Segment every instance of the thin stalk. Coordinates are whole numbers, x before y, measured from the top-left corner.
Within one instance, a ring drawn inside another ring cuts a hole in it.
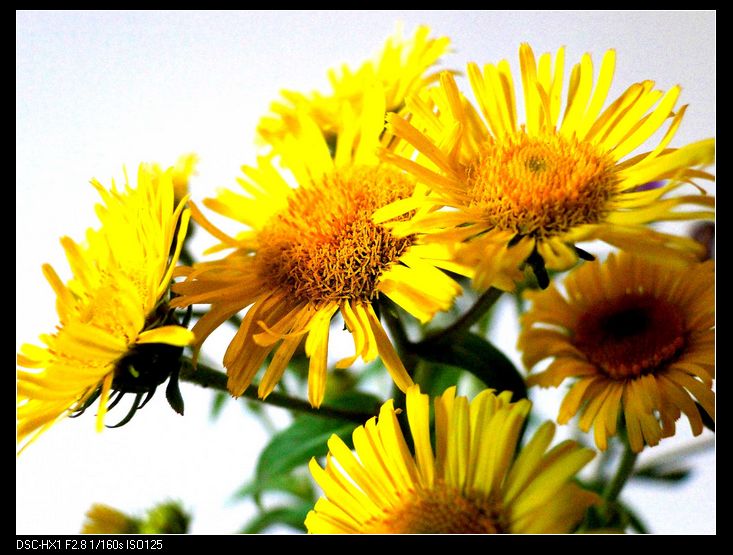
[[[633,451],[628,440],[623,434],[624,444],[624,448],[619,465],[616,471],[616,473],[606,486],[602,495],[607,505],[615,502],[627,481],[632,475],[638,454]]]
[[[323,405],[319,408],[312,407],[309,402],[274,392],[270,393],[264,400],[258,397],[258,384],[251,384],[241,396],[270,405],[323,417],[343,420],[363,424],[377,413],[354,411]],[[200,363],[194,368],[190,359],[183,359],[180,375],[180,380],[201,386],[227,392],[227,378],[226,374]]]
[[[481,295],[471,307],[459,318],[454,323],[442,330],[423,339],[420,343],[433,343],[438,341],[445,340],[468,330],[485,315],[488,310],[492,307],[501,296],[504,291],[491,287]]]

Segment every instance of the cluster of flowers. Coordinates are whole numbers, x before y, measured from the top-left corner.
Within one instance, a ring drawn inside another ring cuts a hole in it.
[[[434,399],[434,413],[383,325],[386,299],[424,324],[451,307],[466,287],[484,295],[523,287],[531,308],[522,315],[519,347],[529,374],[526,385],[553,386],[572,381],[557,419],[563,425],[579,414],[578,428],[593,432],[598,450],[621,432],[635,453],[675,433],[675,422],[684,412],[695,435],[702,433],[704,418],[714,419],[714,265],[699,242],[650,228],[652,222],[714,218],[714,198],[700,190],[682,196],[677,189],[714,177],[702,168],[714,161],[714,139],[675,148],[669,146],[686,110],[676,106],[681,89],[655,90],[652,80],[633,84],[607,104],[615,63],[614,51],[605,52],[595,83],[590,54],[573,66],[565,95],[564,49],[537,57],[527,43],[518,48],[524,119],[519,114],[510,62],[467,65],[468,87],[461,91],[454,72],[433,69],[451,44],[420,27],[411,38],[391,37],[378,58],[353,71],[332,72],[330,94],[285,92],[257,128],[266,152],[244,168],[239,191],[222,190],[201,204],[244,225],[234,237],[215,226],[185,193],[195,160],[185,156],[175,168],[140,165],[136,187],[108,190],[93,181],[104,202],[97,207],[102,228],[89,231],[84,245],[62,238],[74,278],[65,284],[48,265],[43,272],[56,293],[59,327],[41,338],[44,346],[24,345],[18,357],[18,439],[22,448],[61,418],[84,410],[98,397],[97,426],[102,427],[110,397],[133,393],[137,410],[167,378],[169,400],[175,405],[181,353],[189,345],[197,353],[208,336],[230,318],[247,309],[223,359],[231,395],[242,396],[265,364],[257,389],[261,399],[272,393],[299,347],[308,356],[308,401],[317,409],[325,397],[331,322],[338,318],[353,337],[354,354],[335,362],[338,369],[379,358],[405,396],[406,425],[401,429],[394,401],[386,401],[377,416],[353,431],[354,452],[334,435],[324,469],[312,460],[311,473],[325,493],[305,520],[310,532],[568,532],[600,498],[572,480],[596,453],[570,439],[550,448],[555,426],[546,421],[521,448],[517,448],[532,403],[504,391],[484,390],[470,402],[452,387]],[[177,267],[190,216],[219,242],[207,252],[229,251],[224,258]],[[600,240],[617,249],[602,262],[576,244]],[[176,310],[204,304],[209,308],[189,331]],[[634,153],[655,134],[662,136],[650,151]],[[558,273],[571,270],[560,286]]]

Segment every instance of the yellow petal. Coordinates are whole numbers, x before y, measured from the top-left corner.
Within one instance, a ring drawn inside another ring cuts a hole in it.
[[[194,342],[194,335],[192,331],[180,326],[172,325],[155,328],[140,333],[136,341],[137,344],[156,343],[160,343],[183,347],[190,345]]]
[[[429,396],[421,393],[418,385],[409,388],[407,393],[406,402],[408,420],[415,449],[417,464],[421,479],[421,485],[426,488],[432,487],[434,483],[434,458],[430,440]]]
[[[414,383],[406,370],[375,314],[370,303],[364,307],[367,315],[369,324],[376,341],[380,356],[391,376],[395,384],[405,393]]]

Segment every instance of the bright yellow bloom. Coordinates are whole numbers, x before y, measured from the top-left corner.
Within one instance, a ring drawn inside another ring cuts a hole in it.
[[[172,179],[174,190],[175,202],[179,202],[189,195],[189,185],[190,177],[195,174],[198,161],[198,157],[195,153],[191,153],[180,156],[173,168]]]
[[[435,400],[435,450],[431,444],[429,398],[414,386],[407,391],[407,416],[415,455],[411,453],[399,425],[392,401],[383,404],[379,416],[354,430],[353,439],[356,455],[335,435],[327,442],[330,450],[324,470],[313,458],[310,467],[313,476],[325,493],[305,519],[309,533],[564,533],[572,531],[583,517],[587,508],[600,500],[596,495],[577,486],[571,479],[594,457],[594,452],[568,439],[548,451],[555,429],[553,422],[545,422],[517,454],[517,443],[531,404],[527,399],[511,404],[509,391],[497,396],[490,390],[485,390],[470,402],[466,397],[456,397],[454,386]]]
[[[85,244],[78,244],[66,236],[61,240],[74,277],[65,285],[50,265],[43,265],[43,272],[56,294],[59,325],[54,333],[40,336],[44,347],[23,344],[17,363],[28,370],[18,370],[17,398],[18,442],[26,445],[60,419],[84,408],[99,394],[100,400],[97,416],[97,429],[102,429],[110,391],[143,393],[150,391],[150,382],[162,369],[145,363],[144,356],[162,348],[159,344],[181,348],[193,341],[192,333],[176,324],[166,304],[173,268],[177,260],[190,217],[182,202],[175,204],[171,170],[163,172],[152,166],[140,165],[136,189],[126,183],[124,190],[118,190],[114,183],[109,191],[94,179],[92,183],[104,201],[95,207],[102,226],[97,230],[88,230]],[[165,380],[167,373],[155,385]]]
[[[599,239],[614,246],[657,259],[697,260],[704,253],[700,243],[652,230],[646,224],[663,220],[713,219],[714,198],[706,194],[666,196],[696,178],[714,179],[698,168],[714,160],[714,139],[705,140],[677,149],[667,147],[680,124],[686,107],[673,111],[681,89],[677,85],[665,93],[655,89],[652,80],[633,84],[602,112],[614,73],[615,53],[610,49],[604,56],[594,90],[591,58],[587,53],[573,69],[565,108],[562,104],[564,49],[559,50],[553,66],[551,54],[543,54],[537,63],[531,48],[525,43],[519,48],[526,122],[518,125],[514,86],[508,62],[484,65],[483,71],[475,64],[469,64],[467,74],[478,105],[478,111],[461,95],[451,73],[442,73],[440,85],[407,105],[414,115],[410,123],[394,113],[389,115],[389,128],[423,154],[417,161],[386,152],[385,156],[427,184],[434,193],[427,198],[385,209],[377,214],[377,221],[386,221],[408,210],[423,207],[411,221],[394,228],[399,234],[430,233],[432,241],[465,242],[462,259],[477,266],[474,283],[480,290],[491,285],[504,265],[528,263],[544,288],[549,280],[546,270],[564,270],[592,256],[574,246],[578,242]],[[670,119],[664,136],[651,151],[627,157],[661,128]],[[663,186],[642,191],[639,186],[658,179],[667,181]],[[674,211],[680,205],[700,205],[700,210]],[[452,207],[454,211],[434,213],[435,208]]]
[[[567,423],[575,414],[580,413],[579,427],[586,432],[593,426],[597,446],[605,451],[608,437],[616,434],[618,416],[622,409],[630,445],[637,453],[646,445],[656,446],[662,438],[674,435],[676,421],[684,412],[695,435],[702,433],[703,425],[696,401],[714,419],[714,394],[712,390],[715,367],[714,344],[714,268],[712,260],[682,268],[652,263],[641,258],[622,253],[616,257],[613,253],[605,263],[593,262],[574,270],[565,280],[566,296],[561,295],[554,284],[545,292],[527,292],[533,307],[522,317],[523,330],[518,341],[525,365],[530,369],[543,359],[554,359],[547,369],[529,376],[527,384],[557,387],[567,378],[576,378],[560,408],[558,423]]]
[[[397,385],[404,390],[412,384],[372,305],[384,294],[424,323],[438,311],[448,309],[461,288],[435,266],[462,271],[456,264],[438,261],[445,249],[420,245],[410,237],[397,238],[371,218],[374,210],[395,200],[410,197],[415,186],[410,176],[379,163],[376,152],[383,129],[384,94],[375,87],[367,91],[363,109],[359,114],[345,110],[344,132],[340,132],[333,159],[325,138],[315,123],[303,114],[284,145],[282,158],[299,185],[293,189],[267,158],[260,158],[258,167],[242,167],[249,180],[239,179],[245,195],[226,190],[203,203],[217,212],[245,224],[248,228],[233,239],[215,227],[194,207],[195,220],[223,242],[213,249],[236,249],[224,259],[198,264],[182,272],[188,280],[173,287],[180,296],[172,302],[176,307],[200,303],[211,304],[211,309],[194,327],[198,347],[216,327],[241,310],[251,306],[224,356],[229,392],[238,397],[249,386],[263,362],[274,349],[274,354],[258,388],[260,397],[266,397],[276,385],[296,349],[305,338],[305,352],[310,357],[308,398],[313,406],[320,406],[325,390],[329,332],[332,316],[339,311],[354,340],[355,354],[336,363],[339,368],[349,367],[359,357],[368,362],[379,354]]]
[[[436,80],[437,74],[425,74],[448,50],[450,42],[447,37],[429,38],[430,28],[420,25],[410,39],[403,39],[400,31],[386,41],[381,53],[372,61],[367,61],[354,72],[346,65],[342,66],[340,74],[335,70],[329,70],[329,79],[332,89],[331,94],[312,93],[308,95],[293,91],[282,91],[283,100],[270,104],[272,114],[261,118],[257,129],[259,136],[271,145],[277,145],[297,124],[299,112],[307,114],[312,118],[327,137],[331,138],[343,129],[342,111],[347,104],[357,113],[363,108],[365,91],[374,85],[379,85],[385,90],[387,111],[397,111],[402,107],[407,96],[414,93],[426,84]]]

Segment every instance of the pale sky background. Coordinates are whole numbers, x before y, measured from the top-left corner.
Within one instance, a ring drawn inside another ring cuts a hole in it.
[[[464,68],[467,61],[482,63],[508,58],[518,84],[518,46],[529,41],[537,55],[566,46],[566,73],[584,52],[591,52],[597,66],[607,48],[617,49],[617,65],[611,99],[633,82],[652,78],[664,91],[678,82],[683,88],[680,104],[691,104],[672,147],[716,135],[716,15],[713,11],[575,12],[435,12],[246,12],[88,12],[18,11],[16,15],[16,347],[52,330],[57,323],[53,293],[41,273],[41,264],[50,262],[65,280],[70,274],[58,239],[65,234],[80,241],[87,227],[98,225],[92,208],[98,197],[88,182],[94,176],[108,186],[112,177],[121,181],[123,164],[132,176],[141,160],[171,165],[181,153],[195,152],[200,156],[199,175],[192,183],[193,199],[200,200],[221,186],[234,186],[241,165],[255,161],[254,126],[283,88],[327,91],[326,69],[347,62],[354,67],[377,52],[400,20],[409,36],[421,22],[452,39],[454,52],[443,59],[442,67]],[[167,407],[163,390],[126,427],[95,434],[93,411],[55,426],[16,461],[16,532],[24,534],[73,534],[79,531],[86,510],[96,501],[136,514],[167,498],[180,499],[193,513],[193,533],[218,534],[235,532],[254,512],[249,503],[231,503],[230,494],[251,477],[257,456],[267,436],[259,424],[248,417],[240,403],[230,403],[214,425],[207,419],[212,392],[182,383],[187,415],[180,417]],[[716,456],[711,450],[690,459],[695,474],[683,487],[637,486],[625,489],[621,496],[635,506],[655,533],[716,533]],[[687,421],[679,421],[681,433],[651,450],[651,457],[713,435],[708,432],[696,440],[690,440]],[[515,325],[509,320],[498,338],[514,360]],[[211,341],[209,352],[218,356],[233,332],[225,330]],[[196,244],[203,248],[212,243],[201,231]],[[552,418],[555,408],[538,404],[539,410]],[[286,423],[285,413],[274,410],[276,422]],[[125,414],[122,408],[112,412],[110,423]],[[549,397],[535,395],[540,404]]]

